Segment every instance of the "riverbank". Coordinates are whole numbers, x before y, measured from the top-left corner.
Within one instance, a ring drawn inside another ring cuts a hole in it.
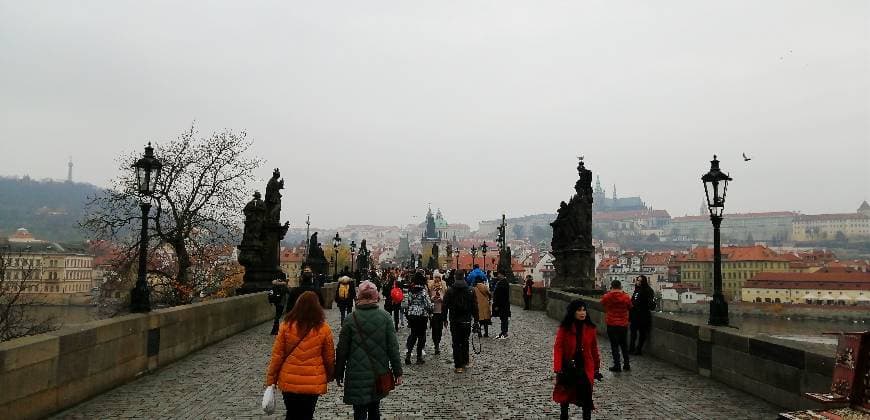
[[[840,305],[790,304],[775,303],[731,302],[728,307],[730,316],[768,318],[772,317],[795,320],[848,321],[870,322],[870,306]],[[691,304],[662,300],[661,305],[662,312],[693,314],[709,314],[709,302]]]

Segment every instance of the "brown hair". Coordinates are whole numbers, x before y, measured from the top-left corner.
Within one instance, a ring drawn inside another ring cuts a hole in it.
[[[323,323],[325,319],[323,310],[319,302],[317,295],[312,291],[306,291],[300,295],[293,308],[285,317],[283,321],[291,324],[295,322],[300,331],[304,330],[306,331],[317,327]]]

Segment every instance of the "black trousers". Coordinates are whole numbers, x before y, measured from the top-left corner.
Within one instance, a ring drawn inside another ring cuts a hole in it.
[[[297,394],[284,392],[283,395],[286,411],[286,415],[285,419],[290,420],[313,420],[316,405],[319,395]]]
[[[439,347],[441,340],[443,332],[444,324],[444,315],[441,313],[436,313],[432,315],[430,322],[431,323],[432,337],[433,342],[436,347]]]
[[[408,323],[411,331],[408,337],[406,345],[407,351],[410,352],[414,349],[415,343],[417,346],[417,356],[422,358],[422,352],[424,348],[426,339],[426,332],[428,321],[427,317],[423,316],[408,316]]]
[[[614,366],[620,366],[620,353],[621,351],[624,365],[630,365],[627,341],[627,327],[623,326],[615,326],[607,325],[607,334],[611,344],[612,355]]]
[[[349,315],[352,310],[352,304],[338,304],[338,308],[340,312],[340,324],[343,324],[345,319],[347,315]]]
[[[560,420],[569,420],[569,404],[565,403],[566,404],[560,404]],[[587,408],[586,406],[582,406],[582,418],[585,420],[591,420],[591,408]]]
[[[279,304],[275,304],[275,308],[276,312],[271,333],[271,335],[276,335],[278,331],[281,319],[282,313],[283,315],[284,306]]]
[[[377,400],[365,405],[353,405],[354,413],[354,420],[380,420],[380,400]]]
[[[525,310],[529,310],[530,308],[531,300],[531,296],[524,294],[523,293],[524,309]]]
[[[499,317],[500,321],[501,335],[506,337],[508,334],[509,321],[510,317],[503,315]]]
[[[647,341],[651,327],[651,316],[649,315],[644,316],[642,315],[632,317],[630,325],[630,336],[629,351],[642,351],[643,345]]]
[[[450,326],[454,364],[455,368],[462,368],[468,365],[469,361],[469,340],[471,332],[471,322],[451,322]]]

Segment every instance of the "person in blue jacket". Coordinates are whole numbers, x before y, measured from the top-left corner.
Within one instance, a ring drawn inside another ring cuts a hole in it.
[[[488,279],[486,275],[480,268],[478,264],[474,264],[473,269],[466,278],[466,282],[469,287],[474,287],[478,283],[482,282],[487,283]]]

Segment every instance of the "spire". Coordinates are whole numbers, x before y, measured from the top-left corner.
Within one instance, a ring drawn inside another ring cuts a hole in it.
[[[613,184],[613,197],[612,195],[613,200],[617,200],[617,194],[615,184]]]
[[[596,176],[596,180],[595,191],[596,193],[601,192],[603,192],[600,181],[600,177],[597,175]]]
[[[700,207],[699,216],[704,216],[708,214],[708,210],[707,205],[705,199],[702,198]]]
[[[68,171],[67,182],[72,183],[72,179],[73,163],[70,155],[68,163]]]

